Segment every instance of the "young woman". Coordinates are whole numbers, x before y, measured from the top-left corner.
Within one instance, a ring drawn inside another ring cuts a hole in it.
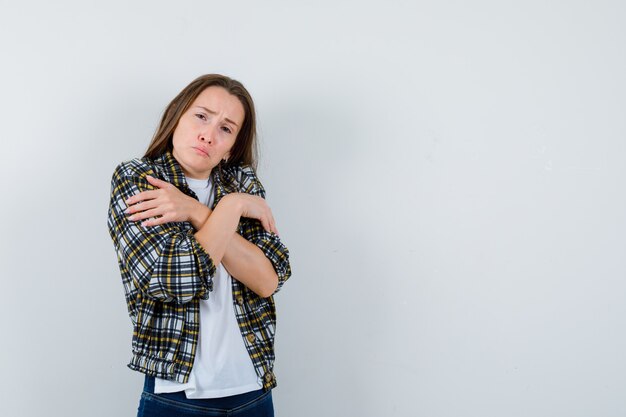
[[[274,374],[274,335],[276,320],[273,296],[291,275],[288,250],[280,240],[272,213],[265,201],[265,190],[256,175],[256,126],[254,105],[250,95],[241,83],[223,75],[211,74],[199,77],[182,90],[166,108],[160,124],[144,156],[117,165],[112,177],[108,226],[117,254],[129,314],[133,325],[132,357],[127,367],[146,374],[137,416],[273,416],[271,389],[277,385]]]

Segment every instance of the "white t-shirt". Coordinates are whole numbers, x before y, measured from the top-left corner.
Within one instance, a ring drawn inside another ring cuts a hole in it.
[[[216,273],[213,280],[213,288],[208,300],[200,300],[200,328],[198,345],[191,374],[186,384],[155,377],[155,393],[163,393],[185,391],[186,398],[216,398],[240,394],[263,388],[260,379],[256,373],[251,359],[246,349],[235,315],[232,293],[232,278],[220,262],[216,267]],[[186,178],[188,185],[196,194],[201,202],[211,207],[214,197],[212,179],[204,180]]]

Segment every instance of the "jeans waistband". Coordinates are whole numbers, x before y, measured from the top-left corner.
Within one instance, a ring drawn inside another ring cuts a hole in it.
[[[262,389],[257,390],[235,395],[225,397],[215,398],[188,399],[184,391],[181,391],[169,393],[160,393],[154,395],[162,396],[173,400],[207,407],[211,407],[229,409],[235,408],[248,403],[259,397],[266,392]],[[147,375],[145,375],[145,378],[143,391],[154,394],[155,386],[155,377]]]

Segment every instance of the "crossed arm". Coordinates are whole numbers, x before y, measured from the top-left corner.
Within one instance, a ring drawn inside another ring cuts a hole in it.
[[[218,203],[214,211],[197,201],[190,217],[190,221],[196,230],[195,236],[198,241],[211,256],[215,264],[221,263],[230,274],[258,295],[262,297],[268,297],[274,293],[278,284],[278,277],[271,263],[260,248],[244,238],[236,231],[242,210],[238,202],[227,195]]]
[[[215,266],[221,262],[230,275],[261,297],[269,297],[277,290],[279,283],[278,275],[271,261],[259,246],[249,241],[237,232],[239,222],[242,216],[260,219],[268,231],[277,232],[271,212],[263,198],[242,193],[229,194],[223,197],[214,210],[186,195],[169,183],[147,175],[147,181],[159,190],[144,191],[134,195],[126,200],[128,215],[133,214],[128,219],[132,221],[147,220],[142,223],[142,227],[150,227],[169,222],[180,221],[190,221],[196,231],[194,235],[197,241],[209,255]],[[158,216],[159,218],[149,219]]]

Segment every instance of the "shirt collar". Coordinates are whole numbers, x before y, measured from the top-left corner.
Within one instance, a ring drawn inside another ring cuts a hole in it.
[[[188,188],[184,173],[180,165],[176,159],[175,159],[170,151],[166,151],[154,160],[163,170],[168,182],[174,185],[178,188]]]
[[[174,185],[187,194],[195,196],[195,194],[188,184],[181,166],[169,150],[154,159],[154,161],[161,169],[166,181]],[[234,178],[233,168],[225,168],[221,169],[212,169],[211,178],[217,190],[217,202],[225,193],[237,192],[236,185]]]

